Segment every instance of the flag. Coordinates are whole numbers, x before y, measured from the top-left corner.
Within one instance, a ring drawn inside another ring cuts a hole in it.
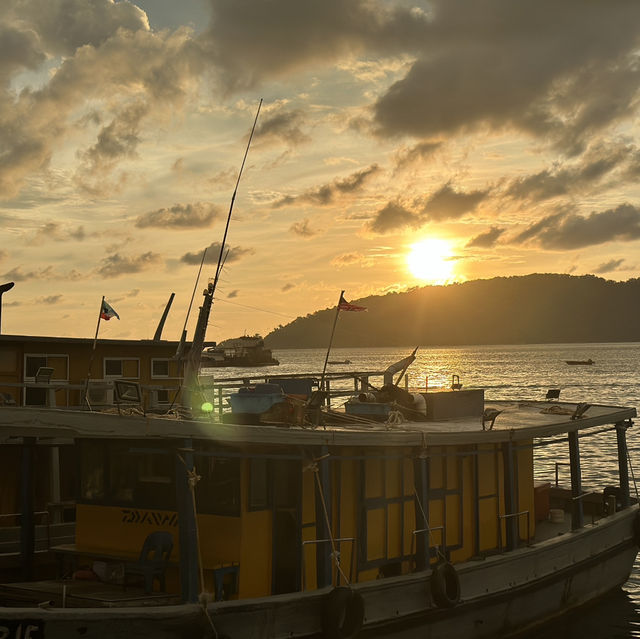
[[[342,294],[341,294],[338,306],[338,309],[344,311],[367,311],[367,307],[360,306],[347,302]]]
[[[103,299],[100,314],[100,318],[105,320],[109,320],[113,317],[120,319],[116,311]]]

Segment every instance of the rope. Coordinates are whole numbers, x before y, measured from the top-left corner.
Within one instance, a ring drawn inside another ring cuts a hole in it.
[[[637,501],[640,502],[640,497],[638,492],[638,488],[635,477],[632,464],[629,449],[627,446],[627,458],[629,467],[631,474]]]
[[[404,416],[399,410],[389,411],[388,417],[385,423],[390,426],[393,425],[399,425],[405,422]]]
[[[335,541],[333,535],[328,514],[325,498],[319,476],[319,470],[317,462],[330,456],[326,454],[323,458],[315,459],[303,469],[305,471],[310,470],[313,472],[320,497],[330,542],[332,551],[330,555],[337,569],[347,585],[351,585],[347,577],[341,567],[340,560],[340,553],[336,547]]]
[[[201,476],[197,474],[195,467],[191,471],[180,453],[177,453],[180,460],[184,466],[187,475],[187,479],[192,498],[193,512],[195,524],[196,542],[199,576],[199,582],[201,590],[198,600],[202,610],[208,621],[214,635],[214,639],[218,639],[219,636],[207,607],[207,603],[211,596],[204,591],[204,574],[202,562],[196,502],[195,489],[197,483],[201,480]]]

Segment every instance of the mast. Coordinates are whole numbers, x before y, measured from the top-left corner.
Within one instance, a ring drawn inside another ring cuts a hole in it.
[[[233,208],[238,188],[256,126],[263,100],[260,100],[239,172],[231,200],[214,278],[210,281],[203,293],[204,300],[200,309],[192,343],[188,354],[185,359],[185,364],[182,397],[182,405],[188,409],[193,409],[192,397],[199,385],[198,375],[210,312],[221,271],[229,251],[225,246]],[[202,258],[200,269],[201,271],[206,253],[206,248]],[[199,270],[197,279],[201,276]]]

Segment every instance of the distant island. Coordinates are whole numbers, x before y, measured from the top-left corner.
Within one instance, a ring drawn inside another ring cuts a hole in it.
[[[590,275],[578,276],[559,274],[532,274],[526,276],[500,277],[441,286],[425,286],[404,292],[373,296],[351,301],[369,308],[367,313],[341,312],[333,343],[334,347],[434,346],[497,344],[608,342],[640,341],[640,279],[617,282]],[[336,307],[315,312],[280,326],[265,337],[265,344],[270,348],[322,348],[327,346]]]

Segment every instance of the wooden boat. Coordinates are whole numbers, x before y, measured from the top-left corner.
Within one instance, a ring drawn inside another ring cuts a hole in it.
[[[588,359],[586,360],[566,360],[567,365],[592,365],[595,363],[592,359]]]
[[[254,336],[247,336],[226,340],[216,345],[205,348],[202,352],[201,366],[206,367],[255,367],[279,365],[279,361],[273,357],[271,350],[265,347],[263,339],[259,335]]]
[[[353,637],[360,631],[408,629],[435,637],[484,638],[517,633],[592,601],[627,581],[640,543],[638,504],[630,494],[625,434],[637,412],[632,408],[570,402],[486,401],[482,389],[419,392],[393,383],[393,366],[383,372],[328,373],[319,389],[317,375],[228,380],[211,394],[224,401],[204,403],[189,416],[121,414],[19,406],[0,406],[0,451],[22,459],[21,563],[34,568],[29,494],[39,450],[57,447],[79,462],[75,543],[49,548],[49,556],[58,558],[59,575],[12,580],[0,586],[0,637],[155,637]],[[596,434],[618,454],[619,480],[616,485],[582,486],[581,438]],[[152,590],[123,583],[151,532],[169,532],[174,550],[166,562],[156,563]],[[564,483],[553,481],[553,466],[534,453],[546,444],[562,450],[571,468]],[[242,394],[241,410],[244,415],[253,400],[259,411],[250,425],[229,409],[224,398]],[[332,407],[347,396],[349,407],[345,412]]]
[[[345,364],[351,364],[351,362],[349,359],[345,359],[343,360],[330,360],[329,359],[328,364],[332,365]]]

